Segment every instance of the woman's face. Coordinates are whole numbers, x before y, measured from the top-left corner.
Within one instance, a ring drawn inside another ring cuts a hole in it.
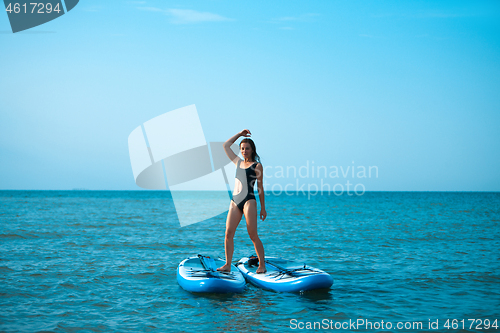
[[[242,156],[246,159],[247,159],[251,158],[252,154],[252,149],[250,144],[246,142],[240,145],[240,149]]]

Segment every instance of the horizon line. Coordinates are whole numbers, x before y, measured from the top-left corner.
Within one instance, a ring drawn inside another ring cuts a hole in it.
[[[0,191],[48,191],[71,192],[87,192],[85,191],[105,192],[105,191],[109,192],[113,191],[118,192],[173,192],[169,190],[151,190],[147,189],[127,190],[106,190],[84,189],[0,189]],[[496,193],[500,193],[500,190],[367,190],[363,193],[372,192],[434,192],[438,193],[443,192],[465,192]],[[185,190],[181,191],[174,191],[177,192],[230,192],[232,191],[216,190]],[[296,191],[290,190],[286,192],[321,193],[335,193],[335,191],[310,191],[302,190]],[[273,193],[273,190],[264,190],[265,193]],[[282,190],[280,194],[284,192]],[[355,191],[350,191],[353,193]]]

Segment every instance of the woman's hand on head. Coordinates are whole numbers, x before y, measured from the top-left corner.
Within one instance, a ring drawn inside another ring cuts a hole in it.
[[[251,134],[249,130],[247,129],[242,130],[239,134],[241,135],[239,136],[250,137],[251,135]]]
[[[266,219],[267,215],[267,213],[265,209],[261,209],[260,216],[261,220],[264,221]]]

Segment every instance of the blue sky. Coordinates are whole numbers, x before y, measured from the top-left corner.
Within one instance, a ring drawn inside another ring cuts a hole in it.
[[[127,139],[132,130],[146,121],[168,111],[192,104],[196,105],[207,141],[224,141],[244,128],[251,130],[264,166],[336,166],[377,166],[379,176],[366,179],[351,179],[351,183],[362,182],[367,190],[408,191],[500,191],[500,1],[254,1],[245,3],[232,1],[110,1],[82,0],[72,11],[53,21],[23,32],[12,34],[6,12],[0,15],[0,189],[86,189],[136,190],[128,154]],[[346,182],[344,178],[326,180],[333,184]],[[291,180],[275,179],[269,181],[285,184]]]

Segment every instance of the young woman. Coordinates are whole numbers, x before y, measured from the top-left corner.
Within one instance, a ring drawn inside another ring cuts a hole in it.
[[[257,206],[254,191],[254,184],[256,179],[261,208],[260,217],[263,222],[267,215],[265,208],[265,202],[263,184],[263,169],[253,141],[249,138],[243,139],[240,143],[239,147],[244,160],[240,158],[232,151],[230,147],[240,136],[249,137],[251,134],[249,130],[245,129],[225,142],[224,149],[227,155],[236,165],[236,175],[235,186],[226,221],[225,244],[226,264],[218,269],[220,271],[230,271],[232,258],[234,250],[234,237],[236,229],[240,222],[244,213],[248,233],[254,245],[259,261],[259,266],[256,273],[266,273],[264,250],[263,244],[258,236],[257,229]]]

